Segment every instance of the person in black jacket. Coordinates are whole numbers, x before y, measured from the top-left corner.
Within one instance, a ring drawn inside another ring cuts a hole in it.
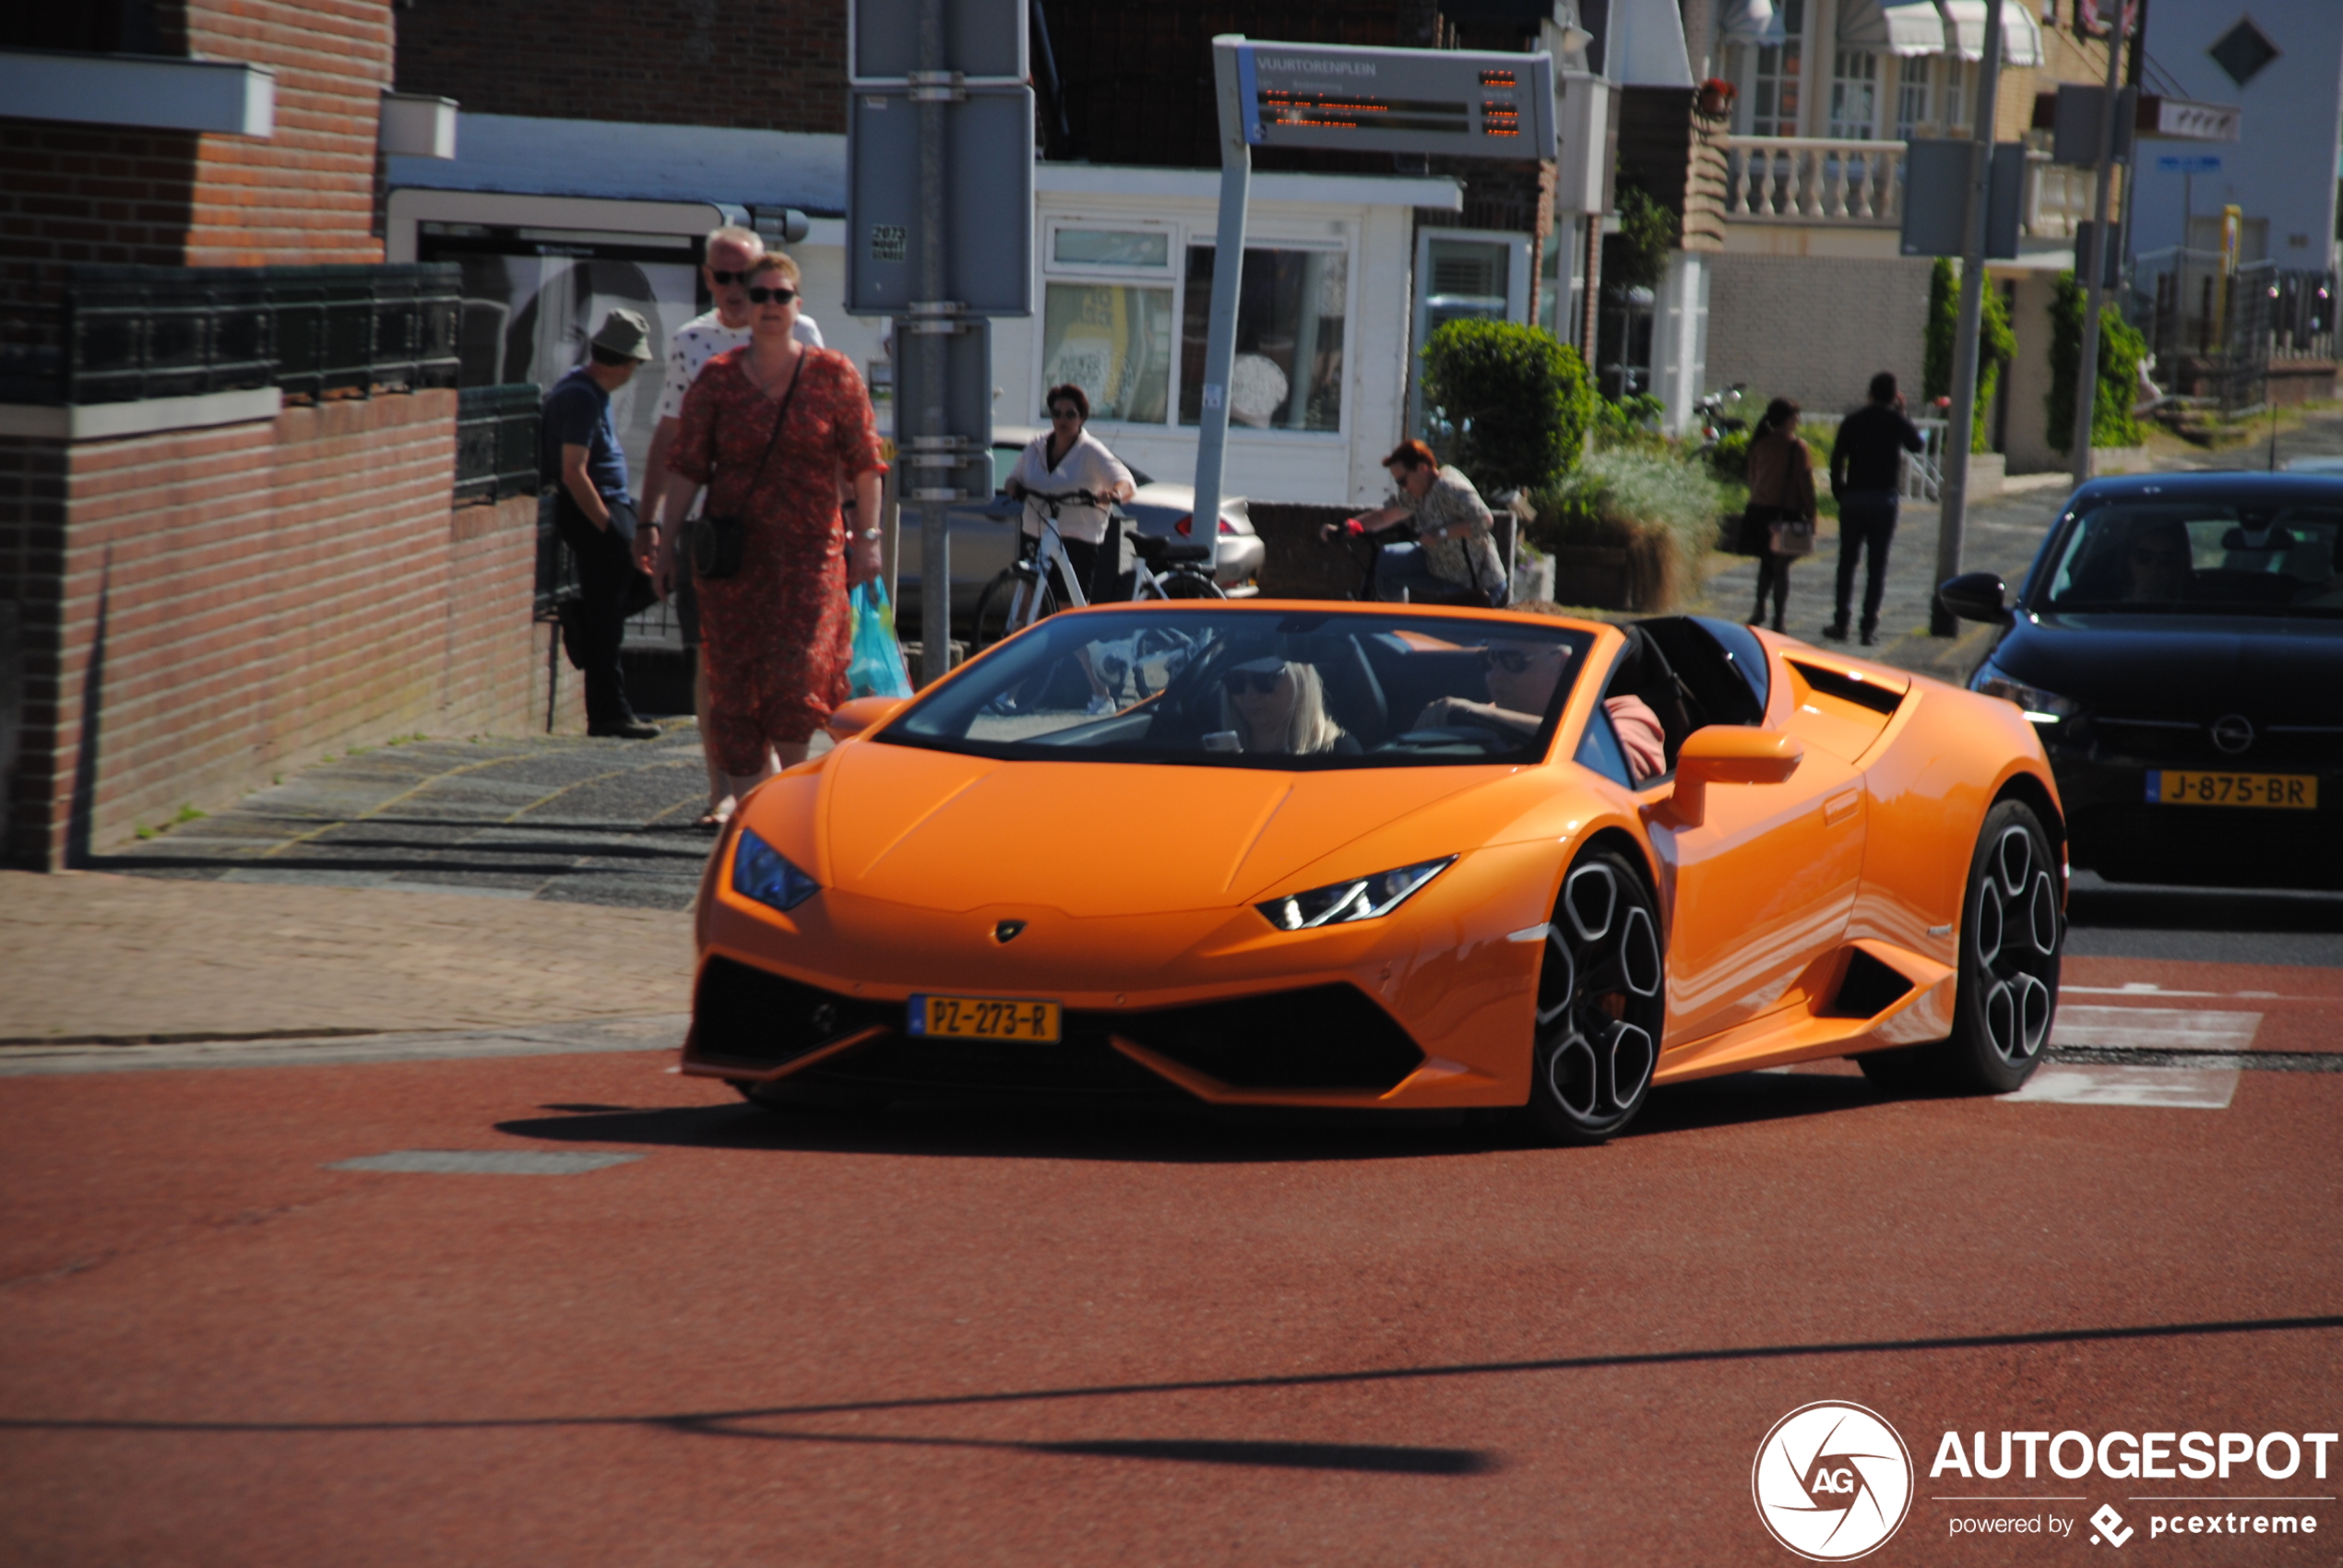
[[[1844,641],[1848,636],[1850,599],[1858,552],[1868,550],[1868,566],[1860,632],[1862,644],[1874,645],[1890,545],[1897,524],[1900,493],[1899,467],[1902,452],[1922,452],[1924,439],[1903,413],[1903,400],[1893,373],[1882,372],[1871,380],[1868,404],[1841,422],[1831,455],[1829,484],[1841,510],[1834,619],[1823,634],[1832,640]]]

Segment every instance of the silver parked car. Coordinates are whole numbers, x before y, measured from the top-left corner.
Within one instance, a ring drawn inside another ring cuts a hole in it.
[[[1017,558],[1023,505],[1002,489],[1023,451],[1039,432],[1030,427],[997,426],[993,452],[995,495],[984,505],[963,505],[948,513],[952,584],[952,617],[957,633],[972,627],[979,599],[991,580]],[[1255,596],[1266,551],[1249,518],[1245,499],[1224,497],[1220,502],[1214,578],[1231,599]],[[1194,486],[1160,481],[1135,468],[1136,495],[1116,508],[1137,532],[1170,538],[1183,537],[1193,528]],[[907,526],[900,543],[898,582],[898,624],[906,637],[917,637],[922,616],[921,543],[916,529]]]

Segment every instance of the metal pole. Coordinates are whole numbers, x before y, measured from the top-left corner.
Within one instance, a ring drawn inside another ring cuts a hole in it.
[[[2070,446],[2073,482],[2078,486],[2090,480],[2092,442],[2099,382],[2097,364],[2113,168],[2122,52],[2130,19],[2127,6],[2119,15],[2111,35],[2100,122],[2093,224],[2087,257],[2087,301],[2075,370],[2075,403]]]
[[[1972,138],[1965,244],[1948,423],[1945,468],[1940,488],[1941,505],[1936,577],[1940,583],[1960,574],[1974,410],[1979,376],[1979,334],[1984,278],[1995,101],[2003,30],[2002,0],[1988,0]],[[1957,634],[1957,621],[1940,600],[1932,598],[1931,635],[1948,637]]]
[[[944,301],[946,289],[945,153],[946,95],[933,91],[919,96],[921,243],[921,303],[931,304]],[[919,500],[917,506],[922,527],[922,685],[938,680],[950,669],[951,580],[946,505]],[[898,409],[910,426],[909,439],[898,439],[898,454],[907,457],[922,454],[926,439],[946,434],[946,376],[942,353],[921,353],[917,386],[898,389]],[[918,57],[922,74],[945,70],[945,0],[920,0]],[[903,495],[910,501],[930,486],[924,472],[914,469]]]
[[[1202,543],[1217,552],[1217,522],[1222,485],[1229,412],[1227,390],[1233,365],[1251,165],[1244,126],[1248,106],[1241,101],[1239,52],[1244,42],[1242,35],[1220,35],[1212,40],[1221,135],[1222,176],[1215,244],[1214,268],[1201,402],[1193,516]]]

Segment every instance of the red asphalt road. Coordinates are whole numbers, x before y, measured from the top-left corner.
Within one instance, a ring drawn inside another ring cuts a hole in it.
[[[0,1561],[14,1564],[1796,1563],[1762,1532],[1749,1494],[1752,1457],[1778,1417],[1817,1398],[1863,1403],[1897,1426],[1921,1469],[1909,1519],[1869,1563],[2042,1563],[2102,1551],[2077,1535],[1948,1538],[1949,1494],[2029,1491],[2087,1499],[2003,1510],[2077,1519],[2111,1501],[2138,1527],[2123,1562],[2333,1564],[2343,1555],[2343,1503],[2284,1504],[2319,1519],[2315,1537],[2147,1537],[2139,1481],[1964,1483],[1925,1473],[1945,1430],[2333,1431],[2343,1426],[2343,1075],[2247,1071],[2226,1111],[1880,1099],[1846,1075],[1769,1075],[1659,1092],[1636,1134],[1594,1152],[1516,1147],[1473,1129],[1208,1122],[1183,1115],[913,1108],[844,1124],[777,1120],[643,1055],[13,1078],[0,1084]],[[2288,1049],[2343,1049],[2343,973],[2075,959],[2069,983],[2217,992],[2151,1004],[2261,1009]],[[408,1148],[627,1151],[641,1160],[573,1177],[399,1175],[323,1170],[330,1161]],[[2327,1479],[2162,1486],[2167,1492],[2337,1495],[2340,1449]]]

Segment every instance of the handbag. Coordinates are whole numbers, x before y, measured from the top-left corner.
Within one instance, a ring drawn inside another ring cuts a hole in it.
[[[737,575],[744,559],[748,523],[745,517],[734,515],[708,515],[701,517],[691,527],[688,549],[693,570],[696,577],[707,579],[728,578]],[[782,399],[770,435],[747,490],[752,497],[767,460],[786,421],[804,363],[803,353]]]
[[[1770,529],[1772,552],[1780,556],[1794,557],[1811,554],[1814,550],[1815,529],[1812,522],[1803,518],[1774,522]]]
[[[849,676],[852,696],[908,697],[913,693],[896,633],[893,610],[882,580],[874,578],[857,586],[850,594],[853,632]]]

